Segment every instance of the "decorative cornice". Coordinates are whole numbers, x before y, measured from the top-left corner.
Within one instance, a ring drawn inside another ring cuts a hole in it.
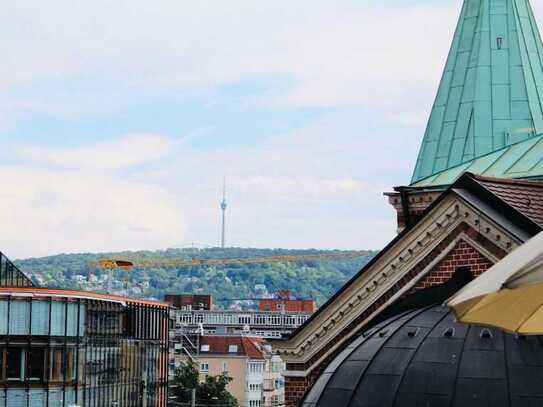
[[[362,275],[315,319],[294,337],[284,342],[275,341],[274,346],[280,356],[288,363],[306,363],[337,336],[343,335],[341,339],[314,363],[315,366],[339,346],[379,312],[408,290],[434,266],[434,262],[425,267],[415,278],[392,297],[370,317],[346,334],[343,330],[373,304],[386,292],[433,250],[437,247],[448,234],[463,222],[479,232],[504,251],[508,253],[521,243],[490,219],[456,196],[451,196],[440,203],[400,241]],[[459,237],[468,241],[486,257],[493,261],[498,261],[497,257],[466,235]],[[449,247],[443,251],[443,257],[450,249]]]

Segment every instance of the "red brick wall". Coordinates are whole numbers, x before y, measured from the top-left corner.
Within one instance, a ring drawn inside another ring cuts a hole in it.
[[[302,377],[290,377],[286,376],[285,379],[285,405],[288,407],[294,407],[298,406],[305,394],[310,384],[310,379]]]
[[[438,191],[430,192],[426,191],[422,192],[413,192],[408,193],[408,200],[407,204],[410,216],[411,225],[413,225],[421,219],[426,210],[442,193]],[[404,213],[404,209],[402,203],[402,196],[398,191],[393,193],[385,193],[389,198],[389,203],[393,206],[397,213],[397,217],[398,231],[404,230],[406,223]]]
[[[299,312],[314,313],[317,308],[316,302],[313,300],[303,300],[281,299],[264,299],[259,301],[259,311],[279,311],[278,305],[282,303],[285,312]]]
[[[164,301],[168,303],[172,306],[183,309],[189,307],[193,310],[213,310],[213,303],[211,295],[201,295],[179,294],[168,294],[164,296]]]
[[[417,283],[415,290],[426,288],[446,282],[450,279],[458,267],[467,266],[471,271],[475,277],[481,274],[494,264],[481,254],[470,245],[463,240],[459,240],[451,252],[434,267],[430,273]]]

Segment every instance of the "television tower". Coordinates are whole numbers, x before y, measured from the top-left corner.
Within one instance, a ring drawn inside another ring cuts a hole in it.
[[[225,218],[227,206],[226,195],[226,182],[224,178],[223,183],[223,197],[222,201],[220,205],[222,212],[222,219],[221,238],[221,248],[225,249]]]

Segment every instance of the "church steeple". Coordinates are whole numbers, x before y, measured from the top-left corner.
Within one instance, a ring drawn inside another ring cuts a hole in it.
[[[468,163],[480,157],[534,137],[543,132],[543,46],[529,0],[465,0],[436,99],[434,103],[412,179],[413,183],[462,164]]]

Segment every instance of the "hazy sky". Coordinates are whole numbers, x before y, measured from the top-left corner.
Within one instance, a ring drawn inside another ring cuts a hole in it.
[[[272,0],[217,0],[43,1],[7,0],[0,9],[0,137],[2,144],[0,151],[0,250],[13,258],[71,252],[178,247],[192,244],[213,245],[219,244],[219,206],[223,175],[228,179],[227,245],[241,246],[303,248],[379,248],[394,236],[395,214],[381,194],[395,185],[408,184],[461,6],[461,0]],[[532,0],[537,17],[543,17],[543,0]]]

